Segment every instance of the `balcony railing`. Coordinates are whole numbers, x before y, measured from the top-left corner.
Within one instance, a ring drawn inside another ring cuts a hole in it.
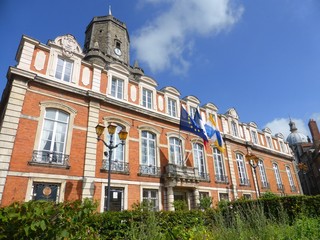
[[[201,181],[210,181],[209,174],[208,173],[200,172],[198,174],[200,182]]]
[[[291,192],[297,192],[297,187],[293,185],[290,186]]]
[[[245,178],[240,178],[240,186],[250,186],[250,183],[249,179]]]
[[[223,183],[228,184],[229,183],[228,176],[224,175],[215,175],[215,182],[218,183]]]
[[[129,174],[129,163],[128,163],[121,161],[111,161],[111,166],[110,168],[111,172],[116,173]],[[104,171],[108,171],[109,169],[109,160],[105,159],[104,158],[103,163],[102,170]]]
[[[139,175],[156,176],[160,176],[160,168],[156,166],[148,165],[140,165],[139,168]]]
[[[198,170],[192,167],[178,165],[172,164],[168,164],[166,167],[166,175],[169,177],[181,178],[184,179],[195,180],[199,178],[198,171]]]
[[[270,189],[270,185],[269,182],[262,181],[261,183],[261,187],[264,189]]]
[[[32,165],[35,164],[35,165],[40,164],[53,166],[70,168],[69,161],[69,155],[64,154],[55,152],[41,151],[34,150],[33,153],[31,161],[28,163]]]
[[[284,190],[284,185],[282,184],[277,184],[277,189],[280,190]]]

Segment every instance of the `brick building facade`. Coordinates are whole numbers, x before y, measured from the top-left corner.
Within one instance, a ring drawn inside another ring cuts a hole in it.
[[[97,141],[95,126],[102,121],[106,127],[111,123],[117,124],[117,131],[124,128],[129,133],[124,145],[114,149],[111,165],[111,210],[131,209],[132,204],[146,200],[151,201],[157,210],[173,210],[173,200],[186,200],[190,209],[196,207],[201,197],[210,195],[215,203],[222,199],[231,200],[243,197],[254,198],[268,191],[282,195],[301,194],[292,154],[282,134],[273,135],[268,128],[260,130],[254,122],[240,123],[238,114],[233,107],[224,114],[218,113],[218,109],[212,102],[202,105],[196,96],[181,97],[179,91],[173,87],[165,87],[159,90],[157,81],[145,75],[136,62],[130,67],[130,40],[126,25],[112,16],[94,17],[88,26],[83,50],[72,34],[61,36],[45,44],[26,36],[22,37],[16,57],[17,65],[8,69],[7,84],[2,96],[0,126],[0,199],[2,207],[16,201],[28,201],[34,199],[45,199],[57,201],[65,201],[88,198],[98,200],[101,212],[105,209],[108,174],[108,160],[104,154],[108,150],[101,141]],[[192,116],[194,109],[199,108],[202,119],[206,120],[209,114],[213,115],[223,136],[226,151],[220,152],[211,141],[206,148],[201,139],[195,135],[179,130],[180,111],[183,106]],[[250,152],[259,158],[256,175],[245,157]],[[106,130],[102,138],[108,143],[109,137]],[[115,137],[116,144],[119,139]]]

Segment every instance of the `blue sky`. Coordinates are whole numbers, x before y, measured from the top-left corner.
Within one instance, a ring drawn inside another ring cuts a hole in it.
[[[131,42],[131,65],[136,58],[147,75],[155,79],[159,85],[158,89],[167,86],[175,86],[180,92],[182,97],[193,95],[198,97],[202,105],[211,102],[217,106],[220,113],[224,113],[233,106],[237,111],[241,122],[255,122],[260,129],[268,126],[274,134],[281,132],[286,136],[289,132],[289,117],[296,122],[299,131],[309,135],[307,123],[311,117],[320,123],[320,27],[320,0],[314,0],[190,0],[84,0],[70,1],[58,0],[54,1],[40,0],[27,1],[9,0],[1,0],[0,5],[0,92],[6,84],[6,74],[9,66],[16,65],[15,56],[20,39],[23,34],[45,43],[49,40],[68,33],[73,34],[81,46],[83,46],[85,28],[94,16],[108,15],[109,4],[112,8],[112,15],[127,24]]]

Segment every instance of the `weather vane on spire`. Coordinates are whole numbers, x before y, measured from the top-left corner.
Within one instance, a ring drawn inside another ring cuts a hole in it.
[[[111,9],[111,5],[109,5],[109,15],[112,15]]]

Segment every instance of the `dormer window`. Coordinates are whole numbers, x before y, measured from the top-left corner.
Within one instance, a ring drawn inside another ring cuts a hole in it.
[[[238,131],[236,123],[233,121],[231,123],[232,132],[233,136],[239,137],[238,136]]]
[[[58,58],[57,65],[55,73],[55,78],[68,82],[72,81],[71,80],[72,73],[73,67],[73,62],[69,60],[64,59],[59,56]]]

